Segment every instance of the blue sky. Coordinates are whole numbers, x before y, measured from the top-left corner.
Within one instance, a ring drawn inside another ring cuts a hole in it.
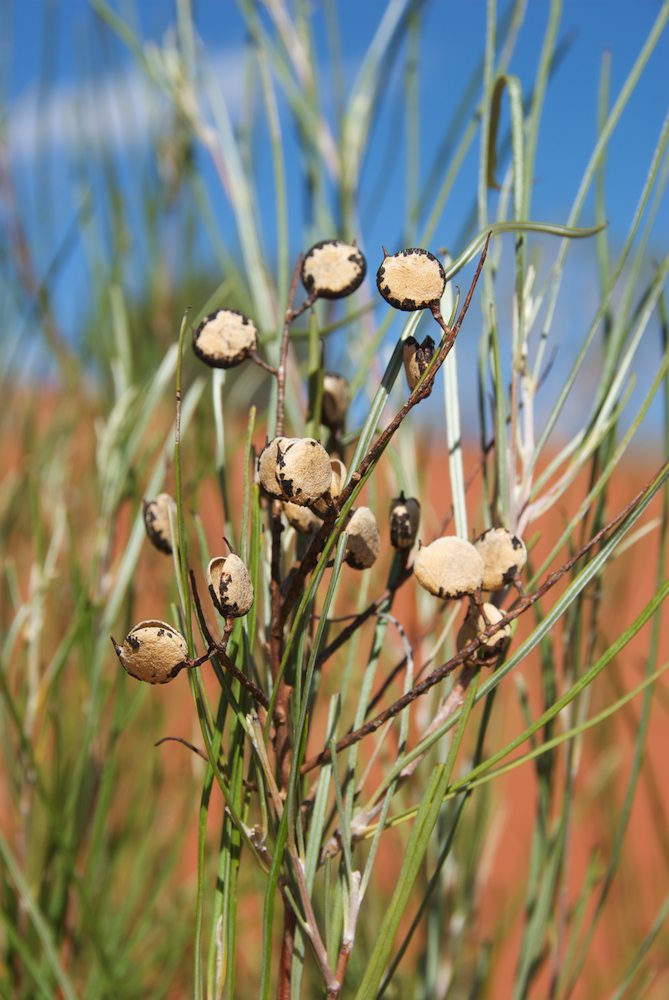
[[[6,0],[0,12],[4,120],[15,187],[39,272],[44,273],[73,224],[83,193],[78,171],[89,155],[87,142],[109,153],[122,175],[130,220],[138,218],[152,171],[150,135],[163,114],[123,43],[103,25],[87,0]],[[564,222],[595,139],[598,83],[603,53],[611,53],[611,93],[615,98],[660,9],[661,0],[566,0],[559,35],[570,40],[569,50],[549,89],[538,149],[532,216],[545,221]],[[422,28],[420,72],[420,177],[424,182],[451,113],[484,45],[486,14],[485,0],[435,0],[427,4]],[[605,179],[610,207],[609,232],[613,249],[623,240],[669,103],[669,31],[665,33],[612,140]],[[405,184],[401,150],[406,137],[400,109],[403,81],[400,73],[390,80],[386,104],[364,171],[361,241],[373,264],[381,243],[394,247],[400,237]],[[194,5],[198,36],[233,117],[238,121],[244,105],[243,47],[245,28],[236,3],[201,0]],[[336,5],[347,86],[351,83],[387,5],[385,0],[340,0]],[[90,260],[82,241],[74,240],[53,293],[59,320],[75,339],[89,306]],[[434,235],[433,248],[446,246],[457,253],[476,184],[478,148],[476,144]],[[548,0],[530,0],[510,70],[520,78],[525,97],[530,92],[549,9]],[[165,0],[114,0],[113,9],[137,26],[144,43],[164,44],[175,22],[174,4]],[[298,251],[302,208],[295,142],[283,107],[293,240]],[[254,165],[257,194],[268,219],[268,256],[272,257],[273,193],[270,156],[260,148]],[[591,248],[577,247],[573,254],[577,264],[566,291],[582,305],[594,291]],[[232,219],[212,168],[203,156],[203,178],[210,191],[216,224],[226,240],[234,243]],[[649,246],[649,257],[665,252],[669,221],[669,200],[664,198]],[[135,238],[125,277],[129,285],[142,280],[142,242]],[[312,4],[320,13],[315,22],[316,38],[327,70],[323,6]],[[205,235],[196,244],[203,266],[214,267],[214,253]],[[12,289],[0,288],[0,312],[6,329]],[[593,222],[592,198],[581,219],[583,225]]]

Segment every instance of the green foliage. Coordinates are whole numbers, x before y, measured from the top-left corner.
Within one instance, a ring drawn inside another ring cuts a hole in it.
[[[124,282],[126,208],[113,164],[98,163],[116,239],[95,274],[89,332],[77,354],[59,342],[46,287],[40,321],[63,378],[51,415],[40,419],[20,393],[0,426],[22,455],[22,475],[9,469],[0,493],[0,708],[8,817],[0,832],[0,993],[10,996],[131,997],[193,994],[208,1000],[239,995],[471,997],[493,992],[514,928],[519,931],[512,995],[564,997],[601,987],[587,961],[615,882],[629,877],[625,838],[640,781],[654,771],[646,752],[651,708],[661,697],[660,617],[665,596],[669,490],[666,463],[621,514],[609,497],[622,463],[657,399],[664,405],[663,450],[669,453],[669,337],[665,300],[669,255],[648,267],[647,247],[668,176],[669,119],[657,138],[635,213],[616,259],[607,235],[603,177],[611,138],[669,21],[667,2],[614,101],[604,61],[597,137],[564,225],[533,219],[532,191],[544,103],[560,58],[560,0],[553,0],[531,92],[510,72],[526,5],[518,0],[503,19],[489,0],[483,59],[442,137],[447,154],[419,191],[421,2],[389,2],[348,95],[341,88],[335,3],[326,4],[333,74],[332,117],[307,5],[237,3],[249,34],[247,60],[261,87],[254,119],[235,126],[215,81],[199,64],[190,3],[179,0],[176,38],[151,47],[104,0],[90,0],[103,25],[120,36],[173,115],[171,186],[148,190],[144,223],[150,250],[145,294],[137,297]],[[430,329],[438,348],[411,397],[401,385],[402,358],[408,337],[426,336],[431,311],[409,313],[382,374],[376,366],[394,316],[378,309],[373,278],[337,310],[296,297],[290,253],[326,236],[360,237],[360,180],[391,73],[404,73],[406,196],[402,229],[409,243],[432,243],[457,178],[469,184],[473,217],[453,257],[442,253],[447,280],[464,279],[462,302],[449,283]],[[530,542],[524,597],[509,589],[494,598],[520,629],[490,674],[456,648],[460,608],[417,592],[409,556],[388,557],[382,511],[401,488],[422,501],[424,543],[449,530],[444,513],[460,537],[501,522]],[[187,671],[204,762],[170,772],[177,745],[152,746],[166,732],[159,698],[118,670],[108,637],[125,634],[139,616],[174,620],[186,635],[191,659],[206,651],[208,661]],[[315,541],[298,537],[257,485],[252,464],[265,439],[285,430],[315,437],[348,463],[346,485]],[[584,747],[594,733],[607,740],[634,704],[641,704],[622,801],[610,783],[611,843],[591,863],[577,893],[570,882],[570,843],[582,833]],[[523,771],[537,810],[523,877],[495,938],[481,939],[478,910],[489,877],[487,844],[504,775]],[[545,421],[539,424],[547,350],[558,340],[555,316],[573,242],[597,239],[600,296],[576,355],[563,369]],[[260,330],[256,365],[204,374],[187,347],[192,327],[219,305],[248,312]],[[217,628],[201,582],[212,539],[224,536],[251,572],[256,599],[251,613]],[[478,345],[481,496],[475,502],[462,439],[461,388],[450,331],[458,325]],[[605,613],[620,571],[650,532],[659,544],[652,595],[610,635]],[[648,976],[668,908],[664,900],[650,926],[629,933],[629,953],[615,955],[605,987],[620,996]],[[186,269],[172,285],[160,237],[181,206],[180,246],[187,258],[195,231],[210,231],[223,281]],[[362,575],[346,564],[349,512],[364,499],[381,521],[384,555]],[[334,434],[322,423],[323,378],[336,336],[355,400],[345,434]],[[140,502],[166,487],[177,496],[173,561],[148,551]],[[298,137],[309,218],[298,233],[288,203],[283,131],[287,121]],[[272,163],[275,245],[272,252],[250,166],[257,131]],[[565,442],[558,425],[596,348],[600,352],[587,422]],[[217,230],[195,150],[208,157],[224,187],[236,233],[227,243]],[[424,446],[423,395],[442,379],[448,459]],[[601,682],[630,646],[642,651],[644,678],[621,696]],[[450,501],[432,510],[429,467],[434,457],[450,471]],[[575,514],[540,546],[546,513],[568,502],[583,482]],[[501,701],[519,704],[525,720],[509,740],[499,719]],[[660,361],[650,374],[639,366],[640,347],[660,331]],[[463,294],[490,233],[488,255],[469,307]],[[532,663],[541,707],[525,693],[519,671]],[[93,359],[100,378],[96,388],[72,394]],[[181,865],[196,863],[187,831],[197,831],[197,878],[180,878]],[[203,511],[213,483],[218,514],[213,530]],[[466,156],[478,141],[478,175],[466,177]],[[594,188],[595,224],[585,227],[581,215]],[[641,383],[641,402],[631,414],[630,382]],[[250,900],[255,914],[252,935],[243,904]],[[538,252],[551,260],[541,282]],[[514,301],[503,277],[508,256]],[[654,832],[666,852],[667,830]]]

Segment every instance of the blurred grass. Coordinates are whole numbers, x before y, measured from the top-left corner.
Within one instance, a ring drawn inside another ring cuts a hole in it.
[[[603,179],[610,140],[653,51],[666,36],[667,2],[620,91],[612,96],[604,58],[597,135],[565,226],[532,219],[533,175],[552,73],[569,48],[559,31],[562,3],[552,0],[534,81],[526,89],[512,72],[526,5],[487,3],[487,33],[461,104],[445,123],[439,165],[420,162],[420,49],[426,3],[390,0],[348,92],[342,82],[336,3],[327,4],[332,63],[323,65],[309,8],[239,1],[250,39],[245,59],[263,97],[234,125],[216,79],[201,71],[190,3],[178,2],[175,34],[160,46],[144,44],[129,13],[93,0],[101,31],[121,35],[138,67],[171,106],[171,127],[151,154],[171,169],[132,177],[147,254],[139,294],[127,275],[132,214],[120,165],[100,148],[77,161],[83,206],[40,280],[28,237],[16,240],[22,209],[3,183],[9,226],[2,264],[19,290],[21,328],[36,322],[60,374],[54,386],[3,384],[0,508],[0,729],[6,765],[1,774],[0,992],[3,996],[160,997],[203,997],[269,995],[275,985],[279,879],[298,898],[291,851],[301,856],[328,954],[337,956],[360,870],[364,897],[344,995],[442,997],[492,995],[503,981],[513,997],[619,995],[666,964],[665,902],[657,897],[649,920],[622,922],[627,947],[609,955],[606,976],[589,960],[616,886],[634,887],[637,853],[625,834],[652,758],[648,735],[665,666],[659,616],[666,591],[667,483],[658,476],[650,537],[628,533],[646,505],[570,574],[558,596],[541,601],[531,625],[525,619],[506,662],[426,744],[419,741],[449,683],[401,716],[397,733],[382,731],[373,751],[363,743],[320,771],[315,807],[304,830],[295,818],[310,781],[299,776],[299,762],[365,720],[376,688],[406,650],[392,626],[402,621],[412,653],[397,693],[431,652],[435,666],[453,652],[453,632],[424,597],[397,595],[322,674],[314,668],[341,614],[363,610],[389,577],[388,556],[363,584],[340,565],[344,545],[334,535],[300,601],[283,667],[300,679],[292,724],[296,752],[283,819],[274,814],[266,777],[248,732],[249,695],[219,669],[190,676],[196,711],[184,712],[184,678],[174,699],[141,688],[119,671],[108,639],[141,618],[166,618],[191,629],[186,562],[200,568],[230,532],[252,566],[257,594],[266,592],[268,531],[249,460],[273,421],[274,390],[256,368],[205,379],[187,349],[183,355],[182,447],[173,454],[177,335],[221,303],[253,315],[273,364],[294,250],[325,236],[365,237],[359,182],[396,73],[407,128],[399,153],[407,178],[393,237],[432,242],[457,179],[467,179],[473,213],[447,271],[465,283],[487,230],[497,231],[467,335],[479,333],[480,456],[460,451],[454,354],[444,373],[452,497],[443,497],[447,458],[419,420],[404,421],[394,460],[424,504],[426,540],[453,502],[457,532],[502,521],[535,540],[527,588],[591,537],[616,512],[611,492],[656,400],[664,406],[663,453],[669,455],[669,340],[664,296],[669,257],[648,265],[648,241],[667,180],[667,121],[658,135],[634,216],[617,259],[604,231],[598,234],[599,296],[594,315],[584,317],[580,351],[561,375],[546,424],[534,426],[558,299],[569,272],[570,227],[587,224],[590,236],[609,216]],[[391,319],[374,309],[373,273],[355,301],[301,320],[292,347],[287,423],[297,432],[324,358],[343,359],[357,394],[346,459],[351,474],[399,400],[400,339],[416,332],[421,315],[408,319],[381,378]],[[490,854],[504,775],[521,764],[536,815],[510,902],[495,901],[483,934],[479,911],[492,878]],[[628,641],[645,670],[641,701],[623,789],[606,767],[628,699],[606,683],[605,665],[619,662]],[[71,239],[81,239],[91,267],[90,311],[75,349],[62,334],[52,298]],[[166,486],[178,495],[180,551],[178,570],[145,545],[140,500]],[[229,655],[270,691],[264,653],[269,606],[263,597],[232,633]],[[587,425],[567,444],[555,430],[594,346],[600,359]],[[589,796],[584,761],[601,782],[610,836],[576,885],[572,857],[601,806]],[[301,154],[299,188],[309,203],[301,232],[289,211],[283,143],[294,128]],[[652,587],[635,608],[616,605],[617,574],[638,574],[637,548],[653,558]],[[205,769],[182,748],[152,748],[156,739],[198,720],[209,761]],[[349,842],[359,811],[384,796],[388,828],[370,844]],[[319,975],[299,927],[291,996],[318,994]],[[259,142],[272,167],[276,220],[267,224],[252,169]],[[380,512],[395,488],[392,463],[380,463],[366,500]],[[171,247],[188,263],[203,231],[210,236],[215,267],[175,266]],[[216,228],[210,170],[226,194],[235,233]],[[425,748],[431,751],[414,784],[395,784],[401,769]],[[256,826],[274,858],[269,880],[254,860]],[[320,868],[316,860],[339,826],[345,850]],[[533,648],[531,695],[510,683]],[[639,365],[640,349],[652,337],[661,341],[655,371]],[[473,460],[482,464],[482,486],[468,492],[461,469]],[[667,856],[667,824],[657,823],[651,835]],[[478,144],[478,176],[466,177],[466,156]],[[641,386],[641,404],[628,404],[632,378]],[[565,503],[564,525],[545,514]],[[305,623],[316,610],[322,616],[313,635]],[[539,282],[538,254],[551,264]],[[287,532],[285,562],[297,544]]]

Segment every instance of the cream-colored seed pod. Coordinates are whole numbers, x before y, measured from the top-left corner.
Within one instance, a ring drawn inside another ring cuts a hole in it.
[[[348,382],[344,376],[329,372],[324,375],[323,384],[322,409],[322,421],[324,425],[333,431],[343,428],[350,401],[350,392]]]
[[[416,539],[420,518],[420,502],[414,498],[405,498],[403,492],[399,497],[392,500],[390,516],[390,535],[391,545],[396,549],[405,550],[412,547]]]
[[[322,497],[311,504],[312,510],[323,518],[331,508],[333,500],[339,497],[345,483],[347,472],[346,467],[342,461],[338,459],[332,459],[330,463],[332,473],[330,487],[327,493]]]
[[[475,593],[481,587],[484,567],[483,559],[471,543],[456,536],[447,536],[438,539],[430,544],[421,548],[415,557],[414,572],[419,584],[431,593],[443,599],[452,599]]]
[[[210,595],[215,606],[221,615],[226,618],[234,618],[246,615],[252,606],[254,599],[254,592],[252,582],[248,571],[242,560],[235,553],[230,555],[216,557],[210,561],[207,575]]]
[[[443,294],[445,286],[445,273],[439,260],[428,251],[420,248],[409,248],[392,255],[386,254],[382,263],[378,270],[376,279],[379,292],[390,305],[404,311],[413,311],[430,307],[438,303]]]
[[[313,245],[305,254],[301,270],[301,276],[304,287],[310,295],[316,298],[336,299],[347,296],[356,290],[364,279],[366,271],[366,262],[363,255],[355,244],[349,244],[339,240],[324,240]]]
[[[336,499],[340,495],[345,483],[347,472],[345,464],[340,459],[332,459],[330,463],[332,474],[330,488],[330,495],[332,499]]]
[[[169,555],[173,550],[170,526],[170,510],[175,527],[176,521],[177,506],[173,498],[168,493],[161,493],[154,499],[143,499],[143,516],[147,535],[154,547],[160,551]]]
[[[403,348],[403,360],[407,381],[410,391],[414,389],[431,361],[434,354],[435,344],[433,339],[428,335],[420,345],[414,337],[410,336],[405,340]]]
[[[348,535],[345,561],[353,568],[362,570],[371,567],[379,555],[381,541],[377,523],[374,513],[367,507],[359,507],[352,515],[346,528]]]
[[[237,311],[229,309],[222,309],[205,317],[193,334],[193,349],[196,355],[210,367],[228,369],[236,366],[243,362],[256,348],[257,336],[256,327],[250,319]]]
[[[280,436],[270,440],[258,457],[256,473],[257,481],[264,491],[275,498],[284,498],[284,492],[278,479],[279,457],[281,451],[293,440],[287,437]]]
[[[283,505],[283,511],[290,525],[300,534],[309,534],[315,532],[321,527],[323,523],[322,519],[307,506],[300,506],[291,502],[285,502]]]
[[[316,440],[309,438],[294,438],[282,443],[277,452],[277,465],[276,478],[284,498],[300,505],[309,505],[327,493],[331,485],[332,475],[329,456],[325,450]]]
[[[503,613],[494,605],[486,603],[482,606],[488,623],[480,612],[474,607],[470,607],[457,636],[457,646],[459,652],[475,638],[486,630],[489,626],[493,626],[504,617]],[[472,656],[472,660],[486,663],[503,653],[511,638],[511,625],[507,623],[484,640],[482,644]]]
[[[522,540],[504,528],[490,528],[475,540],[474,545],[484,561],[484,575],[482,589],[486,591],[496,591],[512,583],[517,574],[521,572],[527,562],[527,550]]]
[[[170,625],[159,620],[147,620],[139,623],[132,628],[121,646],[112,640],[121,664],[129,674],[138,680],[153,684],[164,684],[173,679],[188,662],[188,648],[184,636]]]

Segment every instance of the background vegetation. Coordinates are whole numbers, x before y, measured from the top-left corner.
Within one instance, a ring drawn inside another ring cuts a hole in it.
[[[380,303],[373,282],[378,252],[369,237],[373,190],[387,185],[396,211],[379,213],[389,246],[426,245],[446,257],[452,308],[458,284],[467,289],[486,232],[494,233],[477,296],[430,399],[404,421],[363,493],[383,527],[388,499],[401,488],[422,499],[424,541],[447,529],[468,538],[499,520],[522,532],[530,550],[528,594],[595,537],[596,543],[522,616],[506,661],[422,744],[426,728],[453,681],[450,676],[384,730],[320,771],[318,807],[296,850],[305,857],[319,927],[334,964],[357,869],[366,884],[343,996],[666,996],[667,790],[662,780],[666,653],[660,615],[669,584],[666,569],[669,350],[665,293],[669,256],[658,249],[657,221],[666,210],[668,118],[659,124],[628,219],[620,220],[605,185],[609,150],[653,59],[666,50],[669,3],[658,4],[652,29],[617,88],[604,55],[598,94],[584,93],[598,120],[562,219],[539,218],[535,211],[536,160],[553,80],[570,65],[559,0],[548,3],[531,78],[514,75],[524,44],[525,3],[488,4],[485,35],[459,68],[463,99],[425,121],[420,96],[426,3],[395,0],[379,10],[377,32],[351,72],[335,5],[238,2],[245,29],[242,114],[231,115],[220,79],[205,60],[189,2],[176,3],[174,29],[160,46],[143,39],[132,10],[92,0],[91,37],[122,40],[162,112],[147,164],[135,169],[101,144],[74,152],[69,166],[81,193],[74,218],[46,256],[39,226],[28,218],[7,142],[1,152],[4,395],[0,500],[0,709],[4,759],[0,787],[0,994],[9,997],[249,996],[274,994],[282,927],[277,887],[284,824],[250,806],[246,779],[267,788],[243,718],[251,706],[225,676],[208,668],[191,677],[191,702],[184,675],[166,690],[146,690],[120,671],[109,640],[141,619],[186,617],[188,600],[178,568],[147,546],[140,502],[165,487],[179,494],[192,566],[200,573],[227,535],[252,565],[259,594],[266,590],[269,529],[250,471],[250,455],[272,431],[276,400],[270,377],[255,367],[213,376],[184,355],[180,491],[174,463],[174,407],[179,331],[221,304],[246,311],[261,329],[261,352],[274,363],[296,254],[323,237],[357,238],[368,256],[370,277],[356,297],[302,316],[291,335],[287,421],[295,433],[312,419],[323,365],[346,373],[355,391],[345,448],[350,471],[406,397],[396,344],[429,320],[399,317]],[[378,604],[300,704],[308,714],[307,758],[410,688],[419,672],[450,660],[461,613],[405,586],[384,598],[391,561],[386,536],[379,568],[359,576],[338,561],[303,607],[317,625],[296,630],[294,670],[310,664],[343,627],[335,618]],[[269,603],[259,598],[256,611],[233,632],[229,654],[269,690],[264,648]],[[390,828],[349,850],[355,788],[384,798]],[[74,248],[86,257],[88,280],[74,336],[61,319],[60,300]],[[585,259],[576,234],[592,242],[597,294],[580,299],[575,332],[565,333],[561,311]],[[273,865],[269,876],[254,863],[241,826],[222,810],[222,797],[266,833]],[[318,995],[321,973],[300,938],[293,964],[293,995]],[[315,874],[317,854],[339,826],[345,850]],[[166,735],[185,737],[209,756],[209,764],[176,743],[153,746]],[[394,786],[400,769],[429,748],[412,781]],[[58,197],[46,164],[35,199]],[[421,134],[437,138],[433,163],[421,156]],[[446,223],[455,200],[461,232]],[[292,775],[293,803],[307,789]],[[286,533],[286,562],[297,542]]]

